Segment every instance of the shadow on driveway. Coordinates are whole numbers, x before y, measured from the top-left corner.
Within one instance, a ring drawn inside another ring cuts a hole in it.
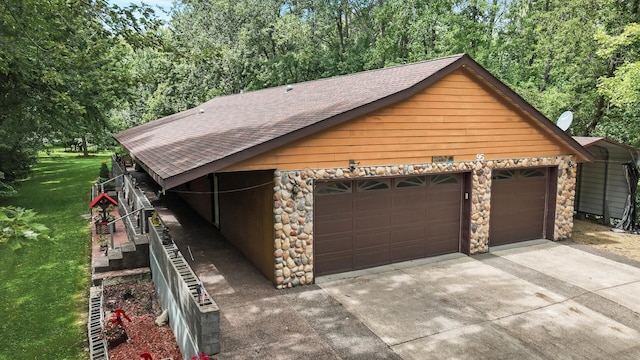
[[[277,290],[242,254],[223,238],[215,227],[205,221],[174,194],[169,193],[160,200],[152,201],[165,224],[169,226],[172,237],[196,274],[201,277],[207,290],[220,308],[221,320],[221,352],[215,355],[215,359],[401,359],[393,351],[360,321],[323,290],[314,284],[285,290]]]

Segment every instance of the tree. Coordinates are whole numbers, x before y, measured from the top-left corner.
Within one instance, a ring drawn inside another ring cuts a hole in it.
[[[128,70],[122,62],[125,43],[141,45],[149,32],[157,26],[157,22],[147,21],[145,17],[137,18],[134,13],[139,12],[147,17],[150,13],[147,8],[133,7],[126,9],[108,6],[104,0],[80,1],[53,0],[44,2],[33,0],[13,1],[7,0],[0,3],[0,40],[3,44],[0,53],[0,106],[4,111],[0,115],[0,168],[9,182],[21,177],[36,160],[36,154],[44,139],[59,135],[82,138],[85,155],[87,137],[91,135],[95,138],[107,136],[109,131],[107,115],[118,99],[126,96],[130,88],[128,81]]]
[[[624,107],[640,105],[640,55],[639,51],[640,45],[640,24],[636,23],[632,23],[625,26],[624,30],[621,34],[613,36],[605,34],[602,30],[597,33],[595,37],[601,47],[597,54],[604,58],[610,58],[617,55],[621,59],[622,63],[614,72],[614,76],[609,78],[603,77],[600,84],[599,88],[602,94],[608,98],[614,106]]]
[[[0,246],[5,246],[14,251],[31,244],[33,241],[42,240],[51,240],[47,234],[49,230],[46,226],[36,222],[36,214],[33,210],[9,206],[7,207],[0,207]]]

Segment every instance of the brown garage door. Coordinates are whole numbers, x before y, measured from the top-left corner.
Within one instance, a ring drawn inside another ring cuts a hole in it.
[[[316,183],[314,206],[314,268],[317,275],[347,271],[429,256],[459,251],[462,196],[462,175],[417,176],[392,179],[374,179]]]
[[[492,246],[534,239],[543,238],[547,203],[548,169],[544,168],[520,169],[496,170],[492,172],[492,176],[489,244]]]

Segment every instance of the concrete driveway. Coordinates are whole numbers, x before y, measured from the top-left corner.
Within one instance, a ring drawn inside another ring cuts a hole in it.
[[[337,276],[317,278],[318,285],[358,319],[403,359],[639,359],[640,352],[640,268],[557,243],[538,241],[531,243],[495,248],[490,253],[471,257],[457,255],[437,261],[428,259]]]

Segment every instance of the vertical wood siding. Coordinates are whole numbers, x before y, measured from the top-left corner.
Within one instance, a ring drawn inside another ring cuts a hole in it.
[[[478,154],[484,154],[485,159],[519,158],[535,156],[551,156],[572,153],[568,148],[563,146],[531,119],[510,106],[463,69],[459,69],[421,92],[404,101],[342,124],[231,166],[223,171],[276,168],[286,170],[310,168],[346,167],[350,158],[359,161],[361,166],[431,162],[431,156],[454,156],[454,161],[474,160]]]
[[[191,181],[175,189],[180,197],[188,203],[195,211],[209,222],[213,222],[213,218],[211,200],[211,196],[208,194],[211,190],[211,180],[206,176]]]
[[[273,171],[257,171],[255,172],[233,173],[219,174],[220,230],[224,237],[230,241],[237,248],[270,280],[274,281],[274,268],[273,243],[274,239],[273,222],[273,207],[272,203],[273,193]]]

